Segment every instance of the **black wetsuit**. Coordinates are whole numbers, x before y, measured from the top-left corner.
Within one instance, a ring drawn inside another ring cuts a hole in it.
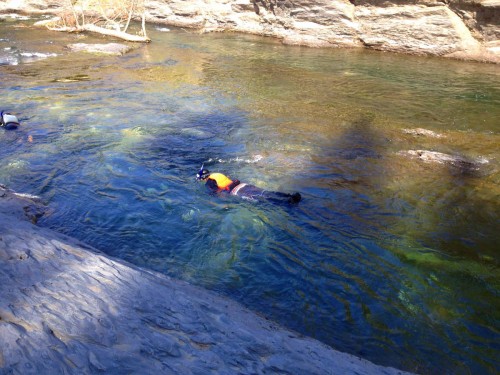
[[[216,179],[209,176],[207,180],[206,185],[209,189],[215,192],[221,191],[225,191],[232,195],[238,196],[244,199],[251,200],[251,201],[266,200],[275,203],[298,203],[301,199],[301,195],[298,193],[290,194],[279,192],[268,191],[250,184],[242,183],[238,180],[231,181],[226,176],[217,173],[213,176],[217,175],[226,186],[224,187],[219,186]]]
[[[260,188],[253,185],[246,184],[240,183],[231,190],[229,194],[243,197],[241,198],[255,201],[260,200],[267,200],[276,203],[298,203],[301,199],[301,195],[298,193],[291,194],[279,192],[269,191]]]

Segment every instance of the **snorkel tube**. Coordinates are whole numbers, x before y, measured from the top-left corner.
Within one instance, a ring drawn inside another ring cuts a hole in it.
[[[202,164],[199,171],[198,172],[196,176],[197,180],[200,180],[203,173],[204,163],[202,163]]]
[[[202,177],[204,164],[203,162],[202,164],[199,171],[198,172],[196,176],[196,180],[199,180],[197,181],[201,180],[201,175]]]
[[[13,115],[4,111],[0,111],[0,126],[3,127],[8,130],[12,130],[17,128],[20,124],[19,121],[16,116]]]

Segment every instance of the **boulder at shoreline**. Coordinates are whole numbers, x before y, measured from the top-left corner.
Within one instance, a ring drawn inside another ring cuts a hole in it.
[[[203,32],[224,31],[234,31],[278,38],[285,44],[319,47],[339,47],[364,48],[408,54],[440,56],[460,59],[494,63],[500,63],[500,0],[349,0],[299,0],[295,1],[249,0],[145,0],[145,19],[151,23],[198,29]],[[62,0],[7,0],[0,3],[0,13],[57,14],[64,10],[66,2]]]
[[[326,345],[283,328],[251,312],[235,302],[198,287],[111,258],[74,239],[34,225],[23,219],[25,202],[13,200],[11,195],[5,194],[0,199],[0,373],[47,374],[139,373],[144,374],[272,374],[276,373],[299,374],[404,374],[396,369],[378,366],[354,356],[336,351]]]

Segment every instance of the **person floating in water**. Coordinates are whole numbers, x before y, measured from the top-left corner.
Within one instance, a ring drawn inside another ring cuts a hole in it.
[[[4,127],[5,129],[10,130],[16,129],[19,125],[19,121],[16,116],[1,110],[0,115],[0,127]]]
[[[203,164],[196,176],[197,180],[202,181],[206,181],[206,185],[212,192],[226,192],[231,195],[238,196],[244,199],[255,201],[260,200],[266,200],[275,203],[286,203],[295,204],[301,201],[301,195],[297,192],[293,194],[290,194],[279,192],[268,191],[250,184],[242,183],[238,179],[233,180],[221,173],[210,173],[208,169],[204,169]]]

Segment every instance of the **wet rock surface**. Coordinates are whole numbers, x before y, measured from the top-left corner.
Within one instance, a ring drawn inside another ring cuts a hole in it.
[[[485,159],[468,159],[464,157],[456,155],[452,155],[439,152],[432,151],[426,150],[409,150],[403,153],[405,153],[411,156],[417,157],[424,161],[428,162],[447,163],[465,163],[477,165],[487,164],[489,162]]]
[[[425,163],[438,164],[451,167],[453,172],[458,173],[463,175],[480,176],[485,173],[487,173],[487,170],[482,171],[485,166],[489,164],[489,160],[481,157],[475,158],[471,158],[460,155],[455,155],[439,152],[427,150],[407,150],[399,152],[400,155],[410,157],[421,161]]]
[[[421,128],[415,128],[413,129],[403,129],[403,133],[408,134],[415,136],[420,136],[434,138],[445,138],[445,135],[437,133],[433,131],[427,129]]]
[[[0,183],[0,204],[1,208],[0,212],[11,216],[18,219],[31,221],[32,223],[36,223],[39,218],[49,211],[48,208],[39,197],[30,194],[18,193],[8,188],[8,187]]]
[[[83,43],[77,43],[73,44],[69,44],[67,47],[73,52],[84,52],[97,54],[114,55],[122,55],[130,51],[132,47],[124,44],[118,43],[91,44]]]
[[[192,285],[109,258],[84,244],[70,238],[36,226],[22,219],[27,196],[18,197],[2,186],[0,201],[0,373],[37,374],[90,374],[99,373],[190,374],[403,374],[398,370],[378,366],[353,356],[335,351],[315,340],[300,336],[260,317],[232,301]]]
[[[147,0],[146,5],[146,14],[148,22],[186,27],[197,28],[203,31],[235,31],[275,37],[288,44],[322,47],[364,47],[378,50],[414,54],[444,56],[455,58],[500,63],[500,0],[378,0],[374,1],[362,0],[238,0],[234,1],[218,0]],[[63,0],[8,0],[0,4],[0,12],[56,13],[64,8]]]

